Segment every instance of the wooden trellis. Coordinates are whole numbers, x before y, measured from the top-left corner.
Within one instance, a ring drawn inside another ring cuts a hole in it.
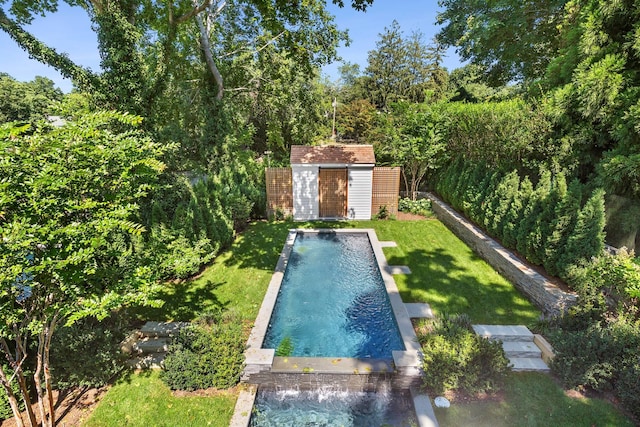
[[[267,215],[270,216],[282,215],[287,216],[293,215],[293,191],[292,168],[267,168],[265,172],[267,196]],[[387,212],[391,215],[397,215],[398,211],[398,203],[400,183],[400,168],[396,167],[375,167],[373,171],[372,194],[372,204],[371,213],[374,217],[379,211],[382,206],[386,206]]]
[[[292,172],[291,168],[266,168],[265,173],[267,196],[267,215],[270,217],[279,215],[289,216],[293,214],[293,199]]]
[[[371,213],[374,217],[379,211],[382,206],[386,206],[387,212],[391,215],[397,215],[398,211],[398,202],[400,183],[400,167],[374,167],[373,172],[372,195],[372,204]]]

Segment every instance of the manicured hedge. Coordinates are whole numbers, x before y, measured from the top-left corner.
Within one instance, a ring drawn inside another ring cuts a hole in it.
[[[563,174],[543,170],[535,185],[526,177],[520,177],[517,171],[503,171],[490,168],[482,164],[473,164],[457,160],[441,171],[435,179],[435,189],[444,199],[509,248],[516,250],[531,263],[544,266],[549,273],[566,278],[569,266],[580,265],[601,254],[604,247],[604,191],[595,190],[589,194],[587,189],[576,180],[568,184]]]

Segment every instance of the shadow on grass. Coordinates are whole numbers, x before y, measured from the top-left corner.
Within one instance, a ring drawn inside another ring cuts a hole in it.
[[[195,286],[192,285],[192,281],[188,281],[176,284],[171,283],[167,283],[164,290],[159,293],[155,298],[163,301],[163,305],[159,307],[136,307],[132,309],[132,313],[135,317],[145,320],[168,321],[189,321],[198,315],[208,311],[219,309],[224,309],[228,304],[220,301],[216,294],[216,289],[225,284],[225,282],[219,282],[215,283],[209,280]]]
[[[404,277],[404,286],[400,286],[400,293],[404,302],[427,302],[438,313],[467,313],[474,323],[503,324],[522,323],[527,324],[536,319],[539,312],[518,290],[505,279],[500,278],[496,279],[496,273],[471,251],[463,257],[456,258],[443,248],[415,249],[408,252],[403,256],[391,256],[387,261],[392,265],[408,265],[413,273]]]
[[[286,221],[282,222],[258,222],[254,224],[241,234],[230,249],[231,254],[224,261],[225,267],[248,268],[254,268],[262,270],[273,271],[284,246],[289,230],[299,228],[323,228],[327,229],[354,228],[353,224],[344,221],[324,222],[301,222]]]

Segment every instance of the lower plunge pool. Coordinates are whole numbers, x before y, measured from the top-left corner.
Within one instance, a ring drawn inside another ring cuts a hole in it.
[[[412,400],[409,392],[394,391],[365,392],[335,391],[329,388],[318,390],[309,391],[289,390],[260,390],[257,395],[250,424],[251,427],[319,426],[326,427],[387,426],[402,427],[417,426],[417,421]]]
[[[319,357],[343,357],[369,359],[392,359],[392,350],[404,350],[403,340],[400,335],[378,265],[367,233],[298,232],[289,257],[285,273],[262,347],[276,349],[276,356]]]

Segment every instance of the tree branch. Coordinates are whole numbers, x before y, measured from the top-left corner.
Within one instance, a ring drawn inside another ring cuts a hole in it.
[[[196,20],[200,31],[200,37],[201,47],[205,57],[205,59],[210,70],[218,87],[218,91],[216,95],[216,100],[221,100],[223,96],[224,90],[223,79],[213,59],[207,28],[205,26],[201,15],[195,15]]]
[[[24,50],[33,58],[40,62],[53,67],[57,70],[65,77],[71,79],[78,88],[84,91],[91,92],[98,86],[98,79],[96,75],[89,70],[77,65],[64,54],[60,54],[53,49],[47,46],[22,28],[7,16],[2,8],[0,8],[0,28],[4,31]]]
[[[174,24],[179,24],[189,20],[190,19],[195,16],[196,17],[210,6],[210,0],[205,0],[202,5],[198,5],[194,2],[195,5],[193,9],[186,13],[174,19]]]

